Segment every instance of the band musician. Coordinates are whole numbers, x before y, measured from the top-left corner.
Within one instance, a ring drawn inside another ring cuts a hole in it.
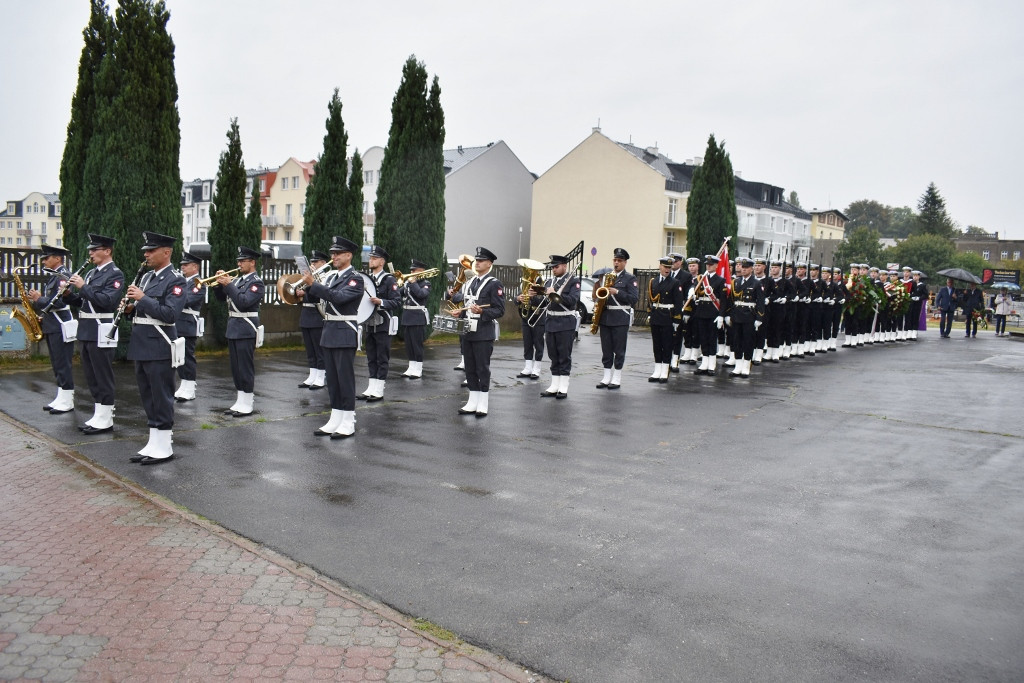
[[[575,335],[580,321],[576,308],[579,301],[581,286],[579,279],[572,273],[568,271],[568,259],[561,255],[551,255],[548,265],[552,268],[552,277],[544,282],[544,294],[549,302],[542,322],[538,322],[537,327],[543,323],[552,378],[552,382],[548,389],[540,394],[543,397],[567,398],[572,362],[572,353]]]

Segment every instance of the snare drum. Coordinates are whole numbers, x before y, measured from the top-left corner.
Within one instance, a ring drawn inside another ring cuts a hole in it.
[[[455,318],[439,314],[433,318],[433,329],[440,332],[463,335],[468,332],[467,319]]]

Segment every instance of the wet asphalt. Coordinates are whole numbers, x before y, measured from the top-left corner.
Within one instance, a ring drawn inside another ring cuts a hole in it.
[[[357,405],[357,435],[338,442],[312,435],[328,414],[327,394],[296,388],[307,375],[302,351],[258,353],[255,415],[239,419],[220,414],[235,400],[226,357],[200,358],[198,400],[177,406],[173,462],[151,468],[128,463],[148,435],[130,364],[117,364],[118,396],[114,433],[85,438],[75,427],[93,413],[81,368],[76,364],[78,414],[51,416],[40,409],[56,393],[49,368],[2,374],[3,411],[70,446],[115,473],[413,616],[426,618],[477,644],[552,678],[576,681],[1019,680],[1024,676],[1024,425],[1021,408],[1024,344],[982,331],[980,338],[940,340],[932,330],[919,341],[860,348],[753,369],[750,379],[695,377],[685,368],[666,385],[650,384],[650,335],[633,331],[621,391],[599,391],[599,341],[585,333],[576,348],[569,400],[540,399],[550,379],[518,380],[523,354],[517,340],[495,346],[490,415],[482,419],[456,413],[464,399],[455,346],[428,346],[423,381],[403,380],[404,354],[398,348],[383,402]],[[366,387],[365,361],[357,358],[358,391]]]

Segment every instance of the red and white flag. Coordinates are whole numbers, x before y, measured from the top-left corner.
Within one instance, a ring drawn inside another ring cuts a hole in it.
[[[726,291],[731,292],[732,279],[729,261],[728,243],[729,239],[728,236],[724,241],[720,249],[717,254],[719,260],[718,265],[716,270],[716,274],[722,277],[725,281]]]

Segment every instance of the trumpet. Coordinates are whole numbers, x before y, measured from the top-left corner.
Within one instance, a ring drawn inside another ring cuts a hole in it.
[[[420,272],[404,274],[400,271],[394,271],[393,276],[396,278],[398,286],[401,287],[417,279],[429,279],[435,277],[440,274],[440,269],[436,268],[431,268]]]
[[[226,275],[229,276],[239,272],[241,268],[235,268],[235,269],[217,274],[212,275],[204,279],[198,279],[196,282],[196,286],[205,286],[209,287],[214,281],[222,275]]]

